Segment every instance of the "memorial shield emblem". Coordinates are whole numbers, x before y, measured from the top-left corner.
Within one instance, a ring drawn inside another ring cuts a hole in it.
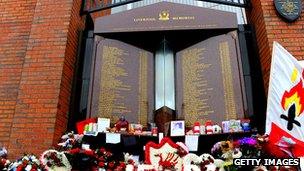
[[[301,0],[274,0],[275,7],[280,16],[287,20],[289,22],[295,21],[300,16],[302,9],[302,4]]]

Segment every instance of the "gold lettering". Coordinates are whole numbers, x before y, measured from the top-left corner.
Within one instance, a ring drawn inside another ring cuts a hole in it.
[[[148,114],[148,97],[147,93],[148,89],[147,77],[148,67],[148,54],[149,53],[141,51],[139,55],[139,93],[138,98],[139,102],[138,103],[139,107],[138,114],[139,118],[138,119],[141,124],[146,124],[148,120],[147,118]]]
[[[201,59],[204,59],[203,55],[205,50],[204,48],[194,48],[184,51],[182,54],[182,66],[183,90],[183,94],[184,100],[183,98],[184,107],[183,111],[185,115],[185,119],[188,124],[192,125],[195,121],[199,121],[202,123],[206,121],[200,116],[207,116],[212,113],[214,113],[214,110],[212,110],[208,103],[209,98],[201,99],[209,91],[214,90],[208,86],[208,81],[205,79],[202,71],[207,69],[211,67],[212,65],[208,63],[202,63]]]
[[[236,108],[233,86],[232,70],[231,65],[229,47],[227,40],[226,42],[221,42],[219,45],[220,54],[221,66],[222,76],[224,92],[225,110],[225,119],[227,120],[231,119],[235,119],[237,118],[236,113]]]
[[[129,54],[124,51],[116,47],[104,46],[103,48],[101,74],[99,101],[99,116],[110,118],[115,121],[118,117],[112,114],[122,114],[130,111],[124,103],[119,103],[120,101],[124,101],[125,97],[118,92],[125,91],[131,91],[132,89],[130,85],[127,85],[121,80],[117,78],[121,77],[128,77],[128,74],[125,69],[120,66],[124,66],[124,61],[122,57]]]
[[[145,22],[152,21],[156,21],[156,18],[148,17],[144,17],[146,18],[136,18],[132,20],[135,22]]]

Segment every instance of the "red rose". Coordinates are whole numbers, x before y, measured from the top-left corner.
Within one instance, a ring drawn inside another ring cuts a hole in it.
[[[19,165],[16,170],[17,171],[22,171],[23,170],[23,166],[21,165]]]
[[[52,152],[50,155],[50,159],[51,158],[53,159],[57,157],[55,153]]]
[[[89,156],[94,156],[94,151],[90,150],[85,150],[84,153],[85,154]]]
[[[101,169],[102,168],[105,166],[105,163],[103,162],[99,162],[98,165]]]
[[[100,161],[105,162],[105,158],[102,156],[98,158],[99,160]]]
[[[32,167],[32,169],[37,169],[38,168],[36,164],[33,164]]]
[[[104,154],[106,152],[105,148],[100,148],[100,153]]]
[[[49,161],[45,164],[49,167],[53,166],[51,165],[53,164]]]
[[[109,168],[113,168],[115,163],[113,161],[109,163],[108,166]]]
[[[123,162],[121,162],[119,166],[123,168],[126,168],[126,164]]]
[[[233,146],[235,147],[239,147],[240,146],[240,142],[238,141],[233,141]]]
[[[108,157],[112,156],[112,153],[110,152],[106,152],[106,156]]]
[[[119,166],[117,166],[117,169],[116,167],[114,171],[124,171],[125,169],[123,167]]]
[[[80,149],[78,148],[73,149],[69,150],[70,155],[71,154],[75,154],[80,153]]]
[[[23,166],[25,166],[29,163],[28,162],[27,160],[23,160],[22,163]]]
[[[132,166],[135,162],[134,163],[133,159],[129,159],[127,162],[128,164],[132,164]]]

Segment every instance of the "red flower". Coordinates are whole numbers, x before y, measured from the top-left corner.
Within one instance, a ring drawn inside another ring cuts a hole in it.
[[[106,156],[108,157],[112,156],[112,153],[110,152],[106,152]]]
[[[126,168],[126,164],[123,162],[121,162],[119,166],[123,168]]]
[[[115,163],[113,161],[109,163],[108,166],[109,168],[113,168]]]
[[[32,169],[36,169],[37,171],[37,167],[38,168],[36,164],[33,164],[32,167]]]
[[[2,158],[1,157],[1,161],[0,161],[2,165],[5,165],[6,161],[6,159]]]
[[[98,158],[99,160],[100,161],[105,162],[105,158],[102,156]]]
[[[22,163],[23,166],[25,166],[29,163],[28,162],[27,160],[23,160]]]
[[[57,158],[56,154],[55,153],[51,153],[50,156],[51,159]]]
[[[84,153],[85,154],[89,156],[94,156],[94,151],[90,150],[85,150]]]
[[[22,171],[24,169],[22,165],[19,165],[16,170],[17,171]]]
[[[53,166],[51,165],[53,164],[49,161],[45,164],[49,167]]]
[[[233,141],[233,146],[235,147],[239,147],[240,146],[240,142],[238,141]]]
[[[71,154],[75,154],[80,153],[80,149],[78,148],[73,149],[69,150],[70,155]]]
[[[100,153],[104,154],[106,152],[105,148],[100,148]]]
[[[105,163],[103,162],[99,162],[98,165],[101,169],[102,168],[105,166]]]
[[[118,166],[115,168],[115,171],[124,171],[126,169],[122,168],[124,167]]]
[[[127,162],[128,164],[132,164],[133,165],[135,163],[133,159],[129,159]]]

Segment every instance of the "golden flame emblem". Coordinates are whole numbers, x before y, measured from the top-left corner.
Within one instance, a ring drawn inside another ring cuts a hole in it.
[[[170,20],[169,19],[169,14],[170,16],[169,11],[165,10],[164,10],[160,12],[159,15],[159,20],[164,21]]]
[[[281,105],[282,106],[284,110],[287,110],[293,103],[295,106],[295,112],[296,116],[297,116],[301,115],[304,110],[304,88],[302,82],[302,80],[300,80],[300,81],[296,86],[292,87],[289,91],[285,91],[282,98]]]

